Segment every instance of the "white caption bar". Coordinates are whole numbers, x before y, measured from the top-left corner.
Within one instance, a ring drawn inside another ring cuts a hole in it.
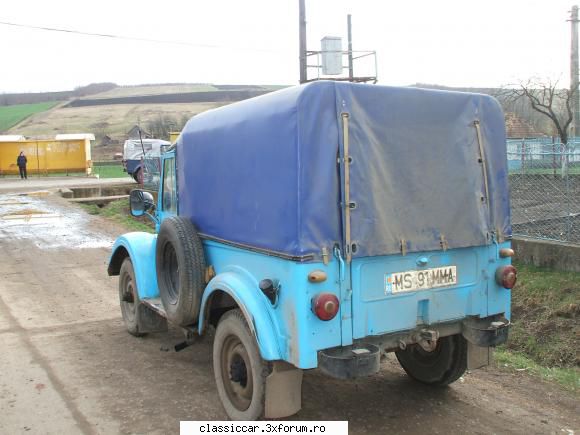
[[[348,421],[180,421],[180,435],[219,434],[317,434],[340,435],[348,435]]]

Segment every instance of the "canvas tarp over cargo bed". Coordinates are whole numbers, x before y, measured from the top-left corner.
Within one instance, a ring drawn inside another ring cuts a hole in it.
[[[343,152],[342,113],[349,113],[350,165],[350,200],[356,205],[351,214],[351,241],[357,245],[355,257],[395,254],[402,251],[413,252],[484,245],[490,243],[493,234],[499,241],[511,235],[504,122],[502,111],[494,99],[485,95],[331,82],[316,82],[303,86],[291,88],[203,113],[192,118],[185,127],[177,143],[177,169],[180,215],[190,217],[202,234],[208,237],[262,249],[301,260],[320,260],[323,246],[330,252],[336,243],[344,248],[344,219],[341,201],[343,182],[336,157]],[[489,201],[486,197],[484,167],[487,174]],[[479,121],[481,146],[474,121]],[[481,163],[481,148],[486,165]]]

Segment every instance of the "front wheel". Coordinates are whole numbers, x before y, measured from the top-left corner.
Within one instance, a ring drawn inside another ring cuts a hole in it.
[[[123,262],[120,269],[119,280],[119,293],[120,305],[123,319],[129,333],[137,337],[143,336],[146,334],[139,331],[139,312],[138,307],[140,303],[134,271],[132,263],[129,257],[126,257]]]
[[[430,352],[426,351],[417,344],[408,347],[404,350],[397,351],[396,356],[405,372],[414,379],[425,384],[439,386],[445,386],[459,379],[465,372],[467,368],[467,341],[460,335],[454,335],[439,339],[435,349]]]
[[[239,309],[234,309],[224,314],[217,327],[214,340],[213,357],[214,374],[219,397],[228,416],[233,420],[244,420],[249,421],[258,419],[264,416],[265,392],[266,379],[270,372],[270,365],[262,359],[255,339],[251,333],[244,317]]]

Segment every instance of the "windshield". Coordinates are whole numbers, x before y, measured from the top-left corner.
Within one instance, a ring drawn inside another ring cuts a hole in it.
[[[159,152],[151,151],[146,153],[143,162],[143,187],[148,190],[157,191],[159,187],[160,173],[160,161]]]

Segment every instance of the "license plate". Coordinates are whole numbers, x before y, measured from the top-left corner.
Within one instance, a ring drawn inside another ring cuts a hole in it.
[[[398,293],[429,289],[451,286],[458,284],[457,271],[457,266],[447,266],[443,267],[421,270],[415,270],[403,272],[399,272],[385,275],[385,294],[391,293],[394,294]]]

